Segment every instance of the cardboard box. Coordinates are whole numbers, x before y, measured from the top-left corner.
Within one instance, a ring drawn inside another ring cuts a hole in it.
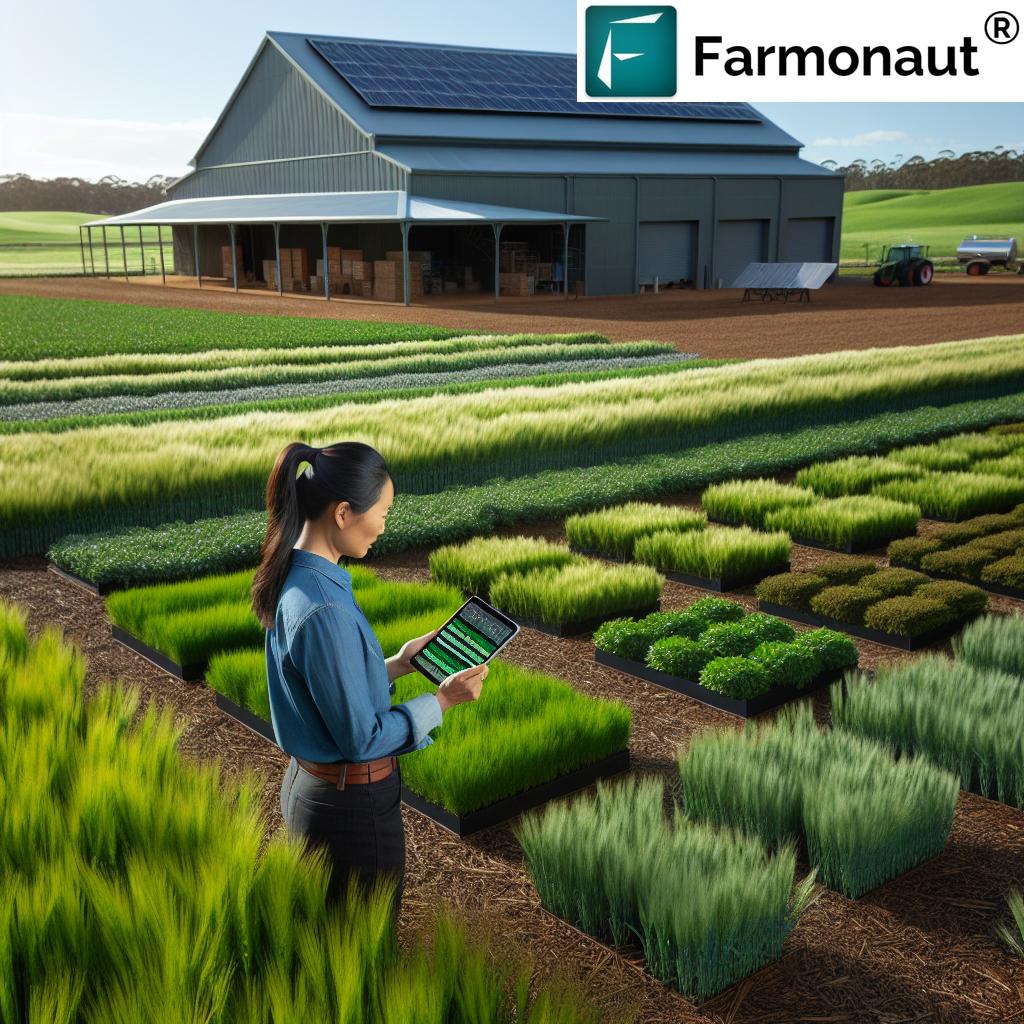
[[[281,248],[280,253],[282,276],[286,282],[298,279],[305,282],[310,275],[307,249],[303,248]]]
[[[530,274],[519,272],[501,272],[500,277],[500,294],[511,296],[524,296],[534,294],[535,284],[535,278]]]
[[[221,246],[222,276],[230,282],[233,278],[231,249],[231,245]],[[236,267],[239,281],[244,279],[244,271],[242,247],[236,244],[235,248],[236,258]]]
[[[386,301],[399,302],[404,300],[404,283],[401,262],[392,260],[374,261],[373,297]],[[421,297],[423,293],[423,279],[422,264],[410,263],[410,297]]]

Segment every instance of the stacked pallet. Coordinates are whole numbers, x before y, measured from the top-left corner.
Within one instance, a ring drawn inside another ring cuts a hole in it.
[[[231,281],[233,277],[232,262],[232,246],[221,246],[222,275],[226,280]],[[239,279],[243,279],[244,275],[244,271],[242,247],[236,244],[235,249],[237,272]]]
[[[342,259],[341,255],[342,251],[340,247],[328,247],[327,252],[327,275],[333,277],[341,277],[343,273]],[[323,258],[316,259],[316,275],[322,278],[325,274],[325,264]]]
[[[520,272],[500,272],[500,294],[511,296],[526,296],[534,294],[535,286],[535,280],[534,275]]]
[[[366,281],[372,282],[374,278],[374,261],[351,260],[351,276],[354,280],[359,282]]]
[[[262,266],[263,278],[268,289],[277,290],[278,286],[277,277],[277,269],[276,260],[262,260]]]
[[[363,261],[364,257],[363,250],[340,249],[341,265],[341,272],[343,276],[349,277],[353,276],[352,269],[352,263],[355,261]]]
[[[373,297],[386,301],[398,302],[404,300],[404,284],[401,260],[386,259],[374,262]],[[414,298],[423,296],[423,275],[422,262],[410,263],[409,273],[410,297]]]
[[[420,265],[423,275],[429,276],[431,271],[432,254],[428,251],[417,251],[409,250],[409,258],[410,266],[415,265]],[[401,265],[403,258],[403,254],[401,250],[395,250],[385,252],[385,259],[389,261],[396,261]]]
[[[309,277],[308,252],[305,248],[280,248],[281,274],[287,290],[298,291],[306,291],[309,287],[308,281]]]

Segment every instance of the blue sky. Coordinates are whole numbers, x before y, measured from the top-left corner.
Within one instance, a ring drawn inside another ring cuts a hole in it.
[[[7,6],[4,15],[4,61],[0,73],[0,173],[24,172],[42,176],[77,174],[95,179],[110,172],[135,181],[156,173],[180,175],[234,87],[267,29],[564,51],[575,50],[575,0],[523,0],[501,5],[461,0],[366,2],[304,0],[295,6],[261,0],[232,3],[190,0],[146,5],[109,0],[87,5],[78,0],[38,0]],[[940,150],[988,149],[999,145],[1024,151],[1024,103],[758,104],[754,94],[748,99],[807,146],[803,156],[814,161],[908,157],[917,153],[929,159]]]

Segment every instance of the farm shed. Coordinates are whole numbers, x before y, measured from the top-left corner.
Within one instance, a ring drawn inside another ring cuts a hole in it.
[[[422,294],[482,290],[521,295],[541,291],[603,295],[635,292],[650,284],[727,287],[750,261],[838,261],[843,178],[799,157],[801,144],[745,103],[576,103],[576,55],[392,42],[271,32],[265,38],[216,123],[191,162],[194,169],[168,187],[168,203],[92,224],[92,229],[170,223],[178,272],[227,278],[237,284],[409,300]]]

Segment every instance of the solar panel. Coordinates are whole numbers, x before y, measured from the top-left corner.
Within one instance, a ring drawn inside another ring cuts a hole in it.
[[[561,54],[542,54],[513,51],[489,51],[383,43],[354,42],[311,38],[306,40],[371,107],[569,115],[644,117],[696,120],[761,122],[759,115],[746,103],[641,103],[637,102],[581,103],[576,100],[576,56]]]
[[[836,263],[750,263],[740,274],[732,284],[731,288],[800,290],[807,289],[815,290],[821,288],[837,267]]]

